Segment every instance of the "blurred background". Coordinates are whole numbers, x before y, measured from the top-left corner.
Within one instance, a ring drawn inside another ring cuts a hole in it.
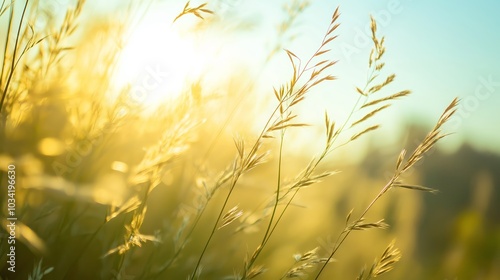
[[[303,64],[317,50],[338,5],[340,25],[326,58],[338,61],[330,70],[337,80],[317,86],[295,110],[301,122],[311,125],[287,131],[282,172],[284,181],[292,181],[323,148],[325,111],[339,125],[348,119],[359,95],[355,88],[364,86],[369,76],[368,60],[373,43],[370,27],[370,14],[378,22],[378,35],[385,36],[384,75],[396,73],[396,80],[384,89],[386,95],[407,89],[413,92],[375,117],[381,128],[332,152],[317,169],[340,172],[300,192],[258,261],[268,269],[261,279],[279,279],[294,263],[292,255],[318,247],[323,256],[332,247],[352,208],[354,216],[359,215],[392,175],[401,149],[413,150],[422,140],[454,97],[461,99],[457,113],[443,130],[453,134],[441,140],[403,180],[439,190],[434,194],[391,189],[366,216],[370,220],[386,219],[389,229],[352,233],[323,274],[324,279],[354,279],[364,266],[369,267],[394,238],[403,257],[384,279],[496,279],[500,278],[500,132],[498,126],[500,99],[500,23],[498,2],[385,0],[381,1],[287,1],[213,0],[203,7],[211,11],[177,17],[187,7],[197,7],[205,2],[153,0],[149,1],[27,1],[24,25],[10,29],[10,22],[20,23],[25,1],[2,1],[0,19],[2,55],[1,85],[3,100],[0,160],[3,187],[8,164],[17,165],[17,212],[19,217],[16,276],[6,270],[7,233],[2,231],[1,257],[3,279],[25,279],[42,259],[44,268],[54,268],[44,279],[111,279],[129,276],[133,279],[182,279],[191,273],[228,189],[217,190],[192,233],[188,233],[200,208],[207,185],[217,185],[217,178],[227,172],[238,152],[233,139],[243,138],[249,150],[276,104],[273,90],[289,80],[293,70],[284,48],[296,54]],[[269,213],[266,205],[274,195],[278,161],[278,140],[271,139],[261,148],[270,151],[267,161],[241,177],[231,201],[245,213],[236,222],[217,232],[203,262],[202,279],[221,279],[242,270],[245,256],[252,253],[261,240]],[[131,236],[123,224],[133,226],[137,217],[143,246],[120,247]],[[25,52],[11,39],[17,30],[26,30],[19,45],[32,46]],[[2,215],[6,217],[6,192],[2,191]],[[155,186],[143,195],[145,181]],[[20,65],[10,72],[12,60]],[[123,255],[112,249],[125,247]],[[148,170],[148,180],[140,170]],[[135,204],[134,198],[146,202]],[[313,276],[317,268],[308,270]]]

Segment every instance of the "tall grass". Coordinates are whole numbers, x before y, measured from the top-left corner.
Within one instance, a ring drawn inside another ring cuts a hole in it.
[[[385,38],[379,37],[376,21],[371,17],[372,49],[368,55],[367,80],[353,91],[357,98],[348,115],[339,123],[326,111],[324,115],[323,140],[311,139],[311,146],[323,145],[318,154],[298,159],[287,153],[287,143],[291,141],[290,132],[305,131],[314,124],[304,123],[298,109],[312,92],[337,80],[335,74],[337,61],[332,58],[331,47],[335,44],[341,19],[339,7],[334,10],[322,37],[311,57],[300,57],[291,50],[279,51],[283,42],[272,48],[266,62],[274,56],[287,55],[290,75],[282,85],[268,88],[275,101],[272,110],[258,113],[266,116],[257,134],[247,129],[232,130],[231,121],[245,125],[249,116],[237,109],[243,102],[227,103],[213,94],[200,94],[204,84],[194,84],[174,102],[160,106],[154,114],[143,115],[144,105],[134,99],[128,86],[116,92],[111,84],[126,32],[132,18],[141,15],[133,4],[122,21],[105,29],[84,24],[85,1],[77,1],[60,20],[37,1],[10,2],[2,1],[0,15],[6,21],[0,80],[1,148],[2,185],[8,162],[15,164],[19,170],[17,183],[19,259],[17,277],[57,279],[215,279],[286,279],[291,278],[326,279],[336,259],[341,259],[346,240],[355,231],[384,229],[390,226],[382,219],[371,221],[368,214],[390,190],[403,189],[430,192],[435,190],[403,181],[403,175],[420,161],[438,140],[446,136],[440,131],[456,110],[458,100],[453,100],[418,147],[410,152],[403,150],[395,161],[394,173],[360,213],[349,212],[331,247],[327,248],[314,247],[292,256],[274,256],[283,248],[291,246],[280,241],[291,215],[298,215],[297,206],[304,189],[330,180],[339,171],[331,166],[337,150],[378,130],[377,116],[403,97],[410,95],[410,90],[387,92],[396,75],[384,75]],[[362,270],[357,279],[370,279],[389,272],[402,256],[392,241],[368,270]],[[188,1],[177,16],[170,20],[175,25],[188,16],[213,25],[218,12],[205,3],[194,6]],[[308,6],[307,2],[297,1],[287,9],[289,16],[282,24],[280,34],[293,28],[296,19]],[[5,268],[7,244],[3,238],[1,245],[2,276],[13,278]],[[264,183],[267,189],[262,194],[248,186],[253,179]],[[296,245],[312,243],[296,234]],[[47,20],[40,26],[37,22],[45,11]],[[221,124],[211,118],[226,118]],[[328,233],[318,232],[319,237]]]

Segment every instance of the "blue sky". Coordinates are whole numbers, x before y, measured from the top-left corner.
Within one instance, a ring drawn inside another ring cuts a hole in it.
[[[333,49],[343,62],[341,71],[357,78],[360,69],[364,69],[370,45],[363,43],[362,34],[369,22],[368,15],[373,14],[379,22],[379,32],[386,37],[387,54],[385,58],[388,68],[397,74],[397,81],[394,87],[407,88],[413,91],[413,95],[406,100],[398,104],[397,109],[386,117],[391,118],[402,116],[431,125],[436,119],[450,100],[457,96],[462,99],[462,104],[455,120],[448,125],[449,130],[457,133],[446,141],[447,147],[455,147],[465,139],[472,142],[478,148],[500,152],[500,59],[500,1],[435,1],[386,0],[382,1],[314,1],[309,12],[309,22],[325,16],[325,10],[332,10],[336,5],[340,5],[342,15],[340,19],[342,27],[339,31],[340,37]]]
[[[452,129],[457,130],[462,137],[467,137],[481,146],[499,150],[500,136],[498,126],[500,99],[500,33],[498,29],[500,22],[498,15],[500,11],[500,2],[495,1],[408,1],[403,6],[403,10],[382,31],[388,35],[388,49],[397,71],[402,77],[403,83],[414,91],[418,106],[410,108],[415,116],[426,119],[429,113],[439,109],[442,103],[455,96],[462,98],[462,107],[458,115],[460,119]]]

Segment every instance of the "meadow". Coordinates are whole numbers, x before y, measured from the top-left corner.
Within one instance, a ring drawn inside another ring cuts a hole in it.
[[[265,61],[279,61],[285,70],[270,79],[255,74],[254,64],[236,65],[201,43],[203,51],[175,39],[217,37],[217,28],[230,25],[234,33],[249,26],[231,24],[232,17],[220,18],[221,4],[185,2],[164,18],[166,25],[181,34],[169,37],[169,45],[155,45],[161,34],[140,37],[165,52],[167,66],[146,55],[150,49],[133,48],[133,31],[155,6],[155,1],[133,1],[120,12],[102,15],[90,13],[89,3],[77,0],[56,11],[48,1],[4,1],[0,4],[2,57],[0,80],[0,145],[2,240],[0,245],[1,279],[361,279],[485,279],[495,279],[495,251],[481,262],[453,266],[453,257],[442,256],[437,266],[417,260],[422,251],[420,237],[421,218],[428,196],[439,201],[447,198],[425,183],[424,167],[435,166],[432,158],[440,156],[434,145],[449,138],[446,125],[459,107],[459,99],[450,100],[435,117],[435,125],[405,141],[396,135],[384,134],[388,147],[368,147],[387,120],[379,117],[413,95],[409,89],[394,87],[397,69],[385,63],[385,39],[374,17],[370,17],[371,51],[366,53],[366,68],[358,70],[367,76],[349,91],[335,94],[352,96],[355,102],[345,102],[346,115],[328,111],[322,104],[311,104],[309,96],[334,91],[339,79],[336,54],[331,52],[342,23],[342,7],[331,10],[330,17],[318,19],[324,25],[311,53],[300,55],[286,45],[301,41],[301,37],[289,39],[302,13],[307,13],[308,1],[290,1],[283,7],[283,20],[273,35],[281,39],[268,51]],[[15,273],[9,263],[12,231],[15,237]],[[477,233],[458,228],[457,243]],[[485,173],[477,182],[488,185],[489,176]],[[236,56],[249,54],[231,45]],[[464,220],[479,227],[477,216]],[[9,228],[9,218],[15,218],[15,229]],[[321,118],[321,122],[309,122],[311,115]],[[493,233],[488,242],[499,244]],[[364,155],[356,150],[368,146]],[[376,154],[382,149],[390,155]]]

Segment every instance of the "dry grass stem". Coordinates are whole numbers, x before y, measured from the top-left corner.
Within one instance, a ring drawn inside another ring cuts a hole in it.
[[[394,264],[398,262],[401,258],[401,254],[400,250],[394,247],[394,241],[392,241],[385,250],[382,255],[380,259],[375,260],[374,264],[372,266],[366,276],[364,276],[365,270],[363,269],[360,274],[357,278],[357,280],[368,280],[377,277],[390,271],[394,268]]]
[[[369,223],[371,222],[365,222],[363,217],[350,225],[347,226],[346,231],[359,230],[363,230],[375,228],[381,229],[385,229],[389,227],[389,225],[388,224],[384,222],[384,219],[378,220],[380,221]]]
[[[178,15],[176,17],[173,21],[174,24],[179,18],[188,14],[192,14],[201,19],[205,18],[201,15],[204,13],[208,14],[212,14],[215,13],[211,10],[205,8],[206,4],[208,3],[204,3],[196,7],[191,7],[189,6],[190,2],[189,0],[185,5],[182,12]]]

